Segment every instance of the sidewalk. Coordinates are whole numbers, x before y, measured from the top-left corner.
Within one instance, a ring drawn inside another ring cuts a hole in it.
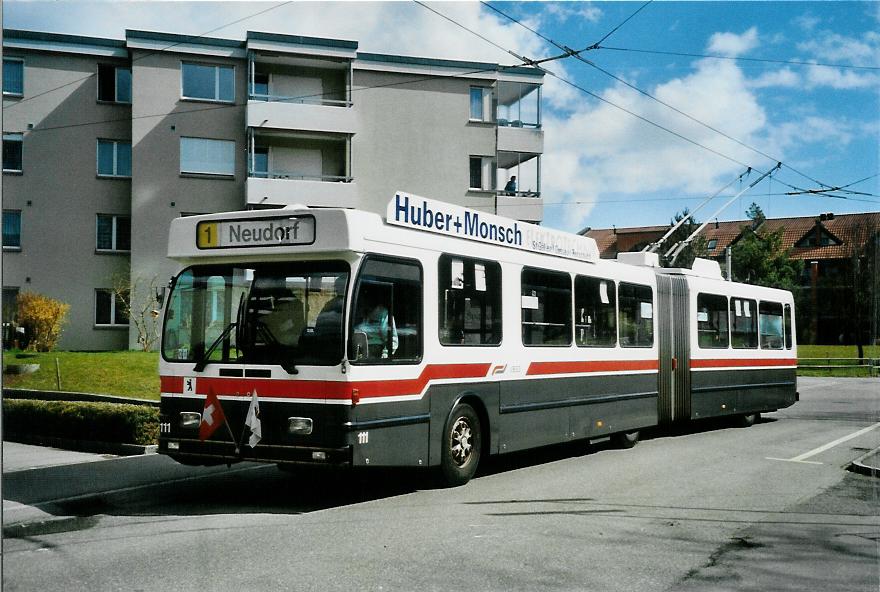
[[[56,448],[5,441],[1,444],[3,448],[2,461],[2,472],[7,473],[24,470],[99,461],[117,457],[117,455],[109,454],[101,454],[78,452]]]
[[[880,446],[855,460],[848,467],[851,471],[862,474],[876,477],[880,477]]]

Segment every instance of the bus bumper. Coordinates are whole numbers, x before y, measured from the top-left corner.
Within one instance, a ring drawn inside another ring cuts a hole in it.
[[[240,447],[229,441],[221,441],[159,437],[157,453],[166,455],[183,464],[198,465],[230,464],[244,461],[289,464],[301,464],[335,466],[350,466],[352,462],[352,447],[328,448],[264,444],[251,448],[246,444]]]

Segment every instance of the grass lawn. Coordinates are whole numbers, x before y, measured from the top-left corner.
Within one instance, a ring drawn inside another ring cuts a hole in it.
[[[33,374],[21,375],[3,374],[3,386],[9,388],[20,388],[46,390],[57,390],[55,359],[59,362],[61,378],[61,390],[67,391],[97,393],[158,400],[160,391],[158,371],[158,353],[129,351],[111,352],[72,352],[62,351],[42,353],[3,351],[3,365],[29,363],[40,363],[40,369]]]
[[[805,376],[857,376],[864,377],[872,375],[868,366],[857,366],[855,361],[835,359],[833,358],[856,358],[859,353],[856,345],[799,345],[798,350],[799,364],[798,375]],[[880,346],[864,346],[864,356],[875,360],[880,358]],[[808,365],[841,366],[841,369],[816,368],[812,369]],[[826,358],[824,359],[813,359],[808,362],[803,361],[810,358]]]

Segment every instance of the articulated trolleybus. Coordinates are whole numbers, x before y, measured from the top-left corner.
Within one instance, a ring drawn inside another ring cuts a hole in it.
[[[302,464],[436,467],[446,485],[464,484],[473,476],[481,457],[578,439],[610,438],[622,447],[635,445],[641,428],[724,415],[751,425],[759,414],[792,405],[797,400],[794,304],[790,292],[724,281],[716,262],[698,260],[692,269],[661,269],[654,254],[632,253],[601,261],[594,240],[399,192],[389,203],[386,217],[355,210],[296,207],[177,218],[171,225],[169,255],[183,266],[165,300],[160,362],[162,398],[159,451],[187,464],[231,463],[243,460],[277,463],[282,469]]]

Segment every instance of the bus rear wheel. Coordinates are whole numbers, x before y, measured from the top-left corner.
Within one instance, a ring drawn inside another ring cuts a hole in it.
[[[459,486],[468,482],[474,475],[480,460],[482,440],[480,420],[475,410],[469,404],[459,404],[454,407],[447,420],[444,429],[440,471],[442,484],[451,487]]]
[[[633,431],[631,432],[622,432],[612,435],[611,440],[613,445],[618,448],[627,449],[632,448],[639,442],[640,436],[640,431]]]
[[[738,427],[747,428],[745,427],[750,427],[756,423],[760,416],[760,413],[754,413],[752,414],[748,414],[737,416],[735,423]]]

